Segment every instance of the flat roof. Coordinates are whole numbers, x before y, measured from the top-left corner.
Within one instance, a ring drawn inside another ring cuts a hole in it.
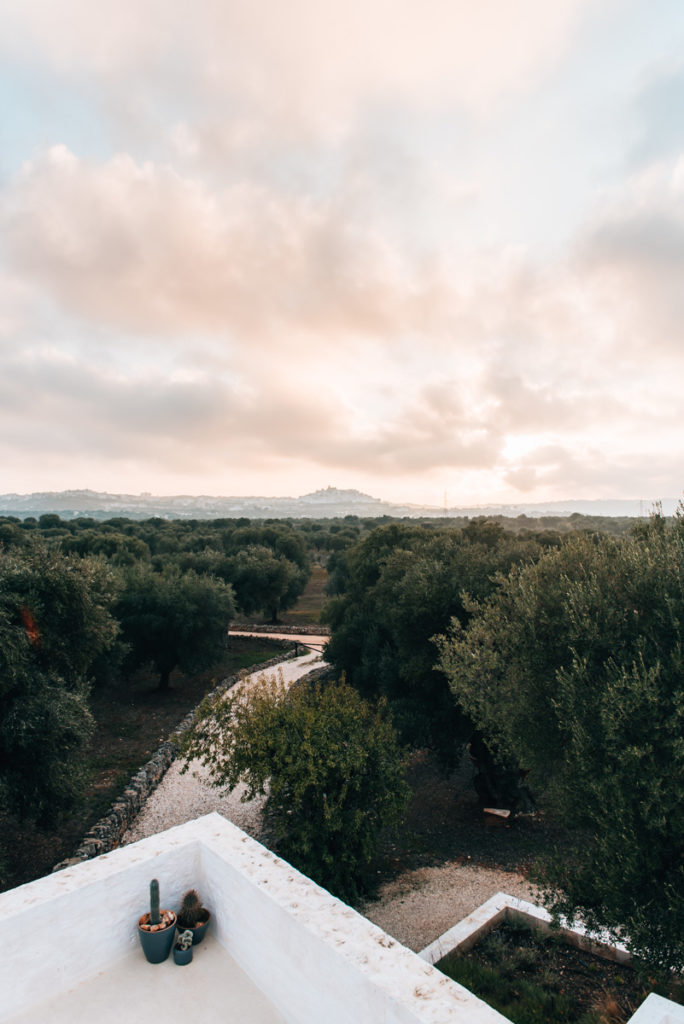
[[[185,966],[176,965],[172,954],[162,964],[149,964],[139,950],[115,963],[108,969],[57,996],[53,996],[8,1019],[7,1024],[72,1024],[76,1021],[94,1020],[101,1024],[134,1024],[156,1020],[169,1024],[199,1020],[204,1024],[223,1024],[227,1021],[238,1021],[242,1024],[285,1024],[285,1019],[213,936],[209,935],[194,949],[192,962]]]

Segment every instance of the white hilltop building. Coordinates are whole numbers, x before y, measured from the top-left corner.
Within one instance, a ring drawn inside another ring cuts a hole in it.
[[[211,814],[62,870],[0,895],[0,1021],[9,1024],[71,1024],[86,1021],[134,1024],[145,1021],[260,1024],[504,1024],[508,1020],[433,967],[431,962],[455,945],[449,932],[419,956],[284,862],[217,813]],[[162,906],[177,908],[183,891],[196,887],[212,914],[212,928],[188,967],[180,968],[171,959],[157,965],[147,963],[138,944],[137,920],[148,908],[149,881],[159,879]],[[684,1008],[651,995],[632,1019],[633,1024],[684,1024]],[[511,910],[516,901],[500,896],[453,931],[473,935]]]

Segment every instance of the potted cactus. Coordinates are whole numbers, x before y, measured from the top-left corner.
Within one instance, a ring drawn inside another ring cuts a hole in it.
[[[150,884],[150,910],[141,916],[138,921],[138,932],[143,951],[149,963],[160,963],[166,960],[169,954],[175,933],[176,919],[176,914],[172,911],[160,908],[159,882],[154,878]]]
[[[173,948],[173,958],[175,963],[179,965],[185,965],[191,962],[193,954],[193,933],[189,928],[179,933]]]
[[[199,944],[203,939],[210,922],[211,914],[203,905],[196,890],[191,889],[184,894],[178,916],[178,929],[191,930],[193,937],[193,944]]]

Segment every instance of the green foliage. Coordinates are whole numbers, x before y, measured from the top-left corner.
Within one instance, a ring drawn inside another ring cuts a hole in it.
[[[113,564],[122,566],[134,564],[138,560],[148,561],[150,557],[150,552],[146,543],[138,537],[127,535],[101,525],[100,529],[81,529],[76,533],[61,540],[60,546],[62,551],[66,553],[101,555],[110,560]]]
[[[268,547],[261,545],[252,545],[238,551],[231,561],[231,577],[239,605],[244,614],[249,615],[261,610],[270,616],[272,622],[277,622],[279,613],[294,605],[305,586],[310,574],[310,568],[302,568],[285,556],[276,554]]]
[[[25,817],[37,818],[42,824],[52,821],[78,801],[84,782],[84,752],[95,725],[89,711],[86,676],[94,659],[112,645],[118,628],[108,611],[108,584],[115,585],[105,566],[98,562],[67,558],[40,545],[0,553],[0,806]]]
[[[0,553],[0,584],[3,602],[11,610],[15,622],[21,621],[32,637],[35,662],[44,670],[57,673],[67,680],[87,674],[94,660],[114,643],[119,628],[109,611],[119,585],[118,578],[101,560],[66,557],[37,541],[22,549],[13,549],[5,554]]]
[[[513,972],[508,971],[509,964],[502,964],[492,967],[465,959],[454,958],[439,967],[444,973],[482,999],[514,1024],[546,1024],[552,1020],[555,1024],[601,1024],[606,1021],[598,1013],[581,1011],[572,995],[559,991],[550,991],[546,987],[524,977],[517,964]]]
[[[150,882],[150,902],[149,923],[152,925],[158,925],[160,922],[160,893],[158,880],[154,879]]]
[[[206,704],[199,710],[193,730],[185,737],[183,750],[187,762],[198,757],[208,768],[213,785],[232,789],[240,780],[248,785],[245,800],[259,794],[267,796],[265,813],[277,851],[305,873],[343,899],[353,900],[369,883],[369,872],[383,829],[397,824],[406,802],[408,790],[403,777],[402,760],[395,733],[383,706],[373,708],[345,683],[297,687],[288,691],[281,680],[264,678],[247,692],[238,688],[216,702]]]
[[[456,697],[490,740],[530,770],[530,781],[558,817],[580,831],[576,849],[561,851],[543,867],[551,906],[557,913],[580,913],[591,926],[605,927],[629,941],[633,950],[652,963],[680,967],[684,959],[684,817],[680,811],[684,785],[684,522],[680,518],[670,525],[656,515],[630,539],[578,536],[544,555],[537,563],[513,570],[489,601],[469,606],[472,619],[466,630],[459,621],[440,642],[441,664]]]
[[[129,646],[128,665],[133,667],[152,662],[160,674],[160,689],[168,689],[170,674],[176,666],[185,671],[198,671],[209,666],[221,653],[225,645],[229,621],[236,611],[232,588],[220,580],[190,571],[182,575],[173,565],[160,574],[144,564],[138,564],[126,572],[125,587],[114,609],[121,624],[122,637]]]
[[[464,531],[394,523],[377,528],[362,542],[334,560],[335,587],[344,591],[325,608],[323,618],[332,628],[326,656],[365,697],[387,696],[404,742],[435,748],[448,767],[456,751],[455,742],[465,740],[473,728],[458,710],[443,675],[435,671],[436,653],[430,638],[447,628],[453,615],[466,622],[467,614],[463,591],[483,597],[493,589],[491,578],[497,570],[508,569],[519,558],[538,554],[538,546],[532,542],[520,542],[498,526],[487,523],[473,523]]]

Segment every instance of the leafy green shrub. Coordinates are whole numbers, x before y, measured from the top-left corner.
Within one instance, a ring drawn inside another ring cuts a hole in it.
[[[108,589],[114,578],[100,561],[62,556],[37,542],[6,552],[0,551],[0,808],[46,824],[77,803],[84,783],[84,751],[95,727],[88,705],[89,686],[85,676],[95,659],[112,646],[118,627],[108,612]]]
[[[185,736],[183,751],[187,763],[197,757],[208,767],[213,785],[231,789],[241,781],[247,784],[245,799],[266,794],[265,817],[277,852],[320,884],[342,898],[352,900],[369,886],[369,872],[383,829],[398,823],[408,796],[396,734],[382,705],[375,709],[343,682],[287,689],[281,677],[264,677],[248,692],[238,687],[223,698],[200,706],[193,729]]]

